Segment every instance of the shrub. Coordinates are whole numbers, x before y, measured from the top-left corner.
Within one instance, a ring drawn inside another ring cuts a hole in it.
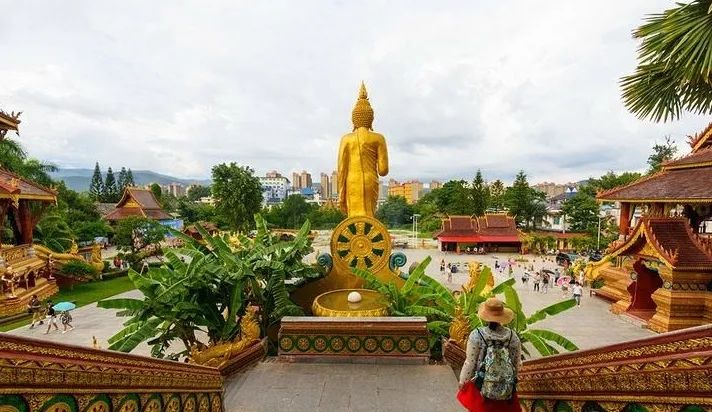
[[[97,277],[98,273],[96,269],[87,263],[82,261],[76,260],[71,260],[63,265],[60,270],[61,274],[68,277],[83,278],[91,278],[93,279]]]

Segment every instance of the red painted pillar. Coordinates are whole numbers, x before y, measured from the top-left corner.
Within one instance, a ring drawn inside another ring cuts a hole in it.
[[[20,201],[18,210],[19,218],[20,222],[19,223],[21,234],[21,244],[31,244],[33,240],[33,221],[29,205],[27,201]]]
[[[619,221],[619,230],[621,235],[627,235],[629,231],[630,227],[631,204],[626,202],[621,202],[621,205]]]

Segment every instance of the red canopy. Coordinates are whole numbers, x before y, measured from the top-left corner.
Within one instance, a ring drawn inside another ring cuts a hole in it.
[[[521,240],[516,236],[498,236],[477,235],[473,236],[460,236],[462,237],[444,236],[438,237],[438,240],[442,242],[470,243],[521,243]]]

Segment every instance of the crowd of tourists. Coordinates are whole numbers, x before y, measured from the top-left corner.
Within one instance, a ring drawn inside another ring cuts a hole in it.
[[[55,331],[59,331],[58,320],[62,323],[63,327],[61,333],[65,333],[74,329],[72,322],[72,317],[69,310],[56,310],[55,306],[51,300],[49,300],[44,304],[41,303],[37,295],[32,295],[32,296],[27,306],[28,308],[28,313],[32,314],[32,320],[30,325],[30,329],[34,329],[35,325],[44,325],[45,321],[47,322],[47,328],[44,334],[49,334],[51,329],[54,325]]]

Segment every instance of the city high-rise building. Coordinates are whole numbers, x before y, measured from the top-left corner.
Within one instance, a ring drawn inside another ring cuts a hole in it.
[[[292,186],[293,190],[298,190],[302,187],[301,184],[301,177],[299,173],[295,172],[292,173],[293,178],[292,181]]]
[[[413,204],[417,202],[419,198],[423,188],[423,184],[417,180],[413,180],[401,183],[393,179],[390,179],[388,187],[388,196],[400,196],[405,198],[409,204]]]
[[[323,199],[327,199],[331,198],[331,189],[330,178],[328,174],[322,172],[320,175],[320,186],[321,190],[320,192],[321,196]]]
[[[301,187],[299,188],[308,188],[312,187],[312,179],[311,174],[303,170],[300,175],[300,181]]]
[[[439,181],[434,180],[432,181],[431,182],[429,187],[431,191],[432,190],[437,189],[442,187],[442,183]]]
[[[332,171],[330,183],[331,183],[331,198],[335,199],[338,198],[338,174],[336,170]]]

